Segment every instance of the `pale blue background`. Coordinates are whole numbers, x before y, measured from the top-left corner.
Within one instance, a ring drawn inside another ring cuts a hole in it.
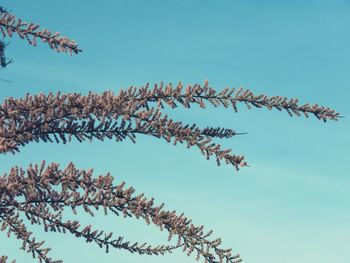
[[[28,92],[35,94],[41,92],[80,92],[112,90],[161,81],[176,83],[181,80],[186,84],[202,82],[207,78],[211,85],[219,89],[229,86],[242,86],[259,93],[300,98],[301,102],[319,103],[336,109],[348,118],[335,122],[322,123],[314,118],[291,118],[285,113],[256,109],[248,111],[242,104],[238,115],[231,110],[218,109],[170,111],[171,117],[189,123],[197,122],[202,128],[208,125],[232,128],[249,134],[221,142],[236,153],[245,155],[251,166],[236,173],[228,166],[217,167],[214,160],[207,162],[196,149],[187,150],[184,145],[173,146],[153,138],[139,137],[136,146],[131,143],[100,142],[63,145],[31,143],[16,155],[2,155],[0,165],[2,173],[14,165],[26,166],[30,163],[40,163],[42,159],[61,163],[62,167],[73,161],[80,168],[94,168],[97,174],[111,172],[118,182],[125,181],[148,196],[166,204],[166,208],[184,212],[197,224],[202,224],[223,239],[223,247],[231,247],[242,255],[244,262],[295,263],[325,262],[350,263],[350,222],[350,130],[349,119],[350,73],[350,1],[343,0],[315,1],[193,1],[134,1],[18,1],[2,1],[2,5],[24,20],[36,22],[54,31],[59,31],[77,41],[84,52],[77,56],[58,54],[41,44],[36,48],[28,45],[17,37],[11,39],[6,56],[14,58],[14,63],[0,73],[0,77],[13,83],[0,82],[0,96],[2,101],[7,96],[22,97]],[[138,256],[121,251],[113,251],[107,255],[95,245],[89,245],[69,235],[47,234],[39,231],[37,236],[54,249],[50,255],[65,262],[170,262],[194,262],[194,258],[179,252],[163,257]],[[112,230],[132,241],[149,241],[153,244],[165,243],[167,235],[141,221],[111,217],[107,219],[101,216],[94,218],[83,217],[84,222]],[[35,262],[26,253],[17,251],[21,243],[14,239],[8,240],[3,232],[0,236],[0,252],[15,258],[20,262]]]

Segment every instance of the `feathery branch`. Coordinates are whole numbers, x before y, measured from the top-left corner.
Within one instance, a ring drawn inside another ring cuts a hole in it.
[[[221,262],[234,263],[241,261],[238,255],[232,254],[231,249],[220,249],[221,239],[209,240],[212,231],[204,232],[203,226],[198,227],[193,225],[190,220],[182,215],[177,215],[175,211],[167,211],[163,209],[163,204],[159,206],[154,206],[154,199],[146,199],[143,194],[134,196],[134,188],[125,188],[125,182],[114,186],[111,174],[94,178],[92,170],[78,170],[73,164],[69,164],[67,168],[62,171],[57,164],[45,165],[44,161],[41,166],[30,166],[26,171],[17,167],[12,168],[9,174],[4,174],[0,179],[0,210],[11,209],[25,213],[31,222],[37,224],[44,224],[45,230],[54,231],[68,231],[83,238],[88,242],[94,242],[101,246],[110,247],[126,249],[132,252],[143,254],[156,255],[163,254],[179,247],[186,251],[188,255],[195,251],[198,258],[202,257],[206,262],[213,263]],[[93,216],[93,209],[103,208],[105,213],[111,212],[116,215],[124,215],[124,217],[134,217],[143,219],[148,224],[153,224],[169,232],[169,242],[175,234],[178,240],[177,245],[169,246],[146,247],[137,243],[122,242],[121,236],[113,241],[109,240],[112,234],[103,231],[93,230],[88,226],[82,229],[77,221],[62,222],[62,213],[65,207],[69,207],[76,213],[78,207],[82,207],[85,212]],[[22,232],[17,228],[12,228],[12,232],[19,233],[21,238],[27,240],[30,235],[26,232]],[[0,218],[3,218],[6,225],[9,220],[4,218],[8,213],[0,213]],[[33,248],[37,248],[35,240],[31,242]],[[41,258],[46,257],[46,250],[40,250],[39,252],[45,251]],[[17,222],[17,219],[12,221]]]
[[[36,43],[37,38],[48,44],[50,48],[58,52],[67,52],[71,54],[73,53],[77,54],[77,53],[81,52],[76,42],[65,37],[60,36],[60,32],[53,33],[45,29],[39,30],[39,25],[32,23],[23,22],[22,19],[18,19],[13,15],[7,12],[0,12],[0,30],[4,38],[5,36],[12,37],[13,33],[17,33],[20,38],[27,40],[30,45],[36,46],[37,42]]]

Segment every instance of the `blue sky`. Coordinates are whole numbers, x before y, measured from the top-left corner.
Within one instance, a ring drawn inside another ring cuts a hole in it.
[[[346,117],[337,122],[321,122],[314,118],[291,118],[284,112],[253,109],[248,110],[242,105],[238,114],[224,109],[189,110],[179,109],[168,112],[174,119],[206,126],[222,126],[249,134],[221,142],[224,146],[244,155],[251,166],[236,172],[225,166],[217,167],[215,161],[206,161],[196,149],[189,150],[183,145],[174,146],[152,138],[139,137],[136,145],[128,142],[118,144],[112,141],[62,145],[35,143],[25,146],[18,155],[1,155],[1,171],[6,172],[14,165],[26,166],[30,163],[39,163],[44,159],[50,162],[59,162],[63,167],[72,161],[80,168],[94,168],[97,174],[112,173],[117,182],[124,181],[146,195],[166,204],[166,208],[183,212],[196,223],[214,230],[214,235],[223,239],[223,246],[239,252],[245,262],[301,263],[318,262],[349,263],[350,259],[348,248],[350,241],[350,171],[349,78],[350,58],[350,0],[317,1],[194,1],[91,1],[5,1],[0,4],[24,20],[31,21],[76,40],[84,51],[76,56],[57,54],[42,44],[35,48],[16,37],[11,40],[6,54],[15,61],[0,73],[0,77],[12,83],[0,82],[0,98],[24,96],[28,92],[35,94],[41,92],[80,92],[113,90],[162,81],[167,82],[202,83],[206,78],[213,87],[221,89],[227,86],[242,86],[255,92],[299,98],[302,103],[310,102],[334,108]],[[38,237],[45,240],[53,249],[51,255],[66,262],[126,262],[194,262],[194,258],[178,252],[164,257],[153,257],[133,255],[122,251],[114,251],[107,255],[96,246],[90,245],[67,235],[39,233]],[[132,241],[149,241],[154,244],[165,244],[167,235],[141,221],[110,217],[89,218],[82,216],[83,221],[107,229]],[[34,262],[29,255],[18,251],[21,243],[14,239],[8,239],[3,232],[0,236],[1,253],[17,258],[18,262]]]

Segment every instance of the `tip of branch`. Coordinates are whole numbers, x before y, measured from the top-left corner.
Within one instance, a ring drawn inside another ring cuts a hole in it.
[[[244,135],[248,134],[248,132],[236,132],[235,135]]]

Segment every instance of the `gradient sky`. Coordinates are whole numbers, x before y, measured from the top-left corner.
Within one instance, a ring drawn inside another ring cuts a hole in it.
[[[75,57],[56,53],[43,44],[33,47],[16,37],[9,41],[7,55],[15,61],[0,73],[0,77],[12,83],[0,82],[0,97],[22,97],[28,92],[34,94],[41,92],[80,92],[113,90],[162,81],[175,84],[181,80],[186,84],[202,83],[207,78],[212,86],[221,89],[227,86],[242,86],[258,93],[299,98],[301,102],[316,103],[334,108],[347,118],[324,123],[314,118],[289,118],[288,113],[255,109],[247,110],[242,104],[237,115],[232,109],[180,110],[168,111],[174,119],[206,126],[222,126],[249,134],[221,142],[224,146],[245,155],[250,166],[237,172],[226,166],[217,167],[214,160],[207,162],[197,149],[188,149],[183,145],[173,146],[155,138],[139,137],[135,146],[131,142],[117,143],[111,141],[62,145],[35,143],[26,146],[16,155],[1,155],[0,170],[6,173],[14,164],[25,167],[30,163],[59,162],[63,168],[72,161],[80,168],[94,168],[96,175],[111,172],[118,182],[123,181],[160,203],[164,202],[168,209],[183,212],[197,224],[214,230],[214,237],[222,237],[224,247],[240,253],[245,262],[294,263],[327,262],[350,263],[350,222],[350,126],[349,121],[350,73],[350,0],[289,1],[223,1],[186,0],[182,1],[149,0],[107,1],[18,1],[4,1],[0,4],[24,20],[31,21],[76,40],[84,51]],[[119,250],[106,254],[96,246],[67,235],[39,233],[37,238],[47,240],[47,244],[54,249],[50,256],[69,262],[121,262],[126,263],[147,262],[194,262],[194,256],[189,258],[180,252],[162,257],[137,256]],[[153,244],[166,243],[166,233],[135,219],[92,217],[82,216],[82,222],[113,231],[131,241],[149,241]],[[5,233],[0,233],[0,254],[5,254],[22,262],[35,262],[30,255],[18,250],[22,243],[14,239],[7,239]]]

